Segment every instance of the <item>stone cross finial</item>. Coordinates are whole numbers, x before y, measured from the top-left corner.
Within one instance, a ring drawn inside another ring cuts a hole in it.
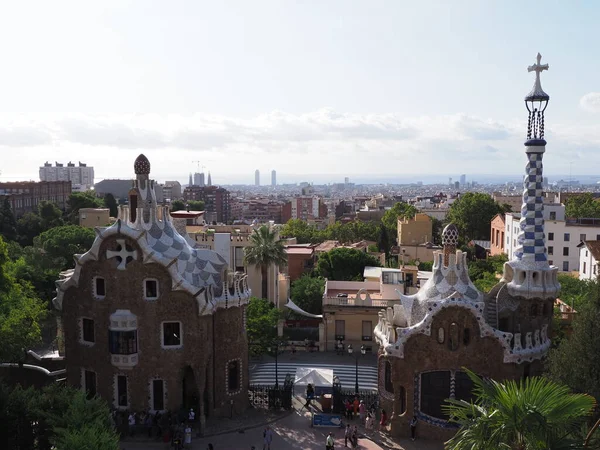
[[[528,72],[536,71],[534,72],[536,72],[535,91],[541,91],[540,73],[545,70],[549,70],[549,65],[547,64],[542,65],[541,63],[541,59],[542,57],[540,53],[538,53],[536,58],[537,60],[536,64],[529,66],[528,67]]]
[[[121,239],[117,239],[118,249],[117,251],[109,250],[106,251],[106,255],[107,259],[118,258],[119,263],[117,267],[118,270],[125,270],[128,262],[129,262],[128,257],[135,259],[137,258],[137,250],[128,251],[126,247],[125,240]]]

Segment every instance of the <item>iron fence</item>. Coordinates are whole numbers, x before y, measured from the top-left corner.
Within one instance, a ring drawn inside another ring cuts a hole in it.
[[[252,407],[267,409],[283,409],[288,410],[292,408],[293,386],[293,382],[288,374],[283,384],[279,386],[273,385],[265,385],[251,384],[248,390],[249,400]]]

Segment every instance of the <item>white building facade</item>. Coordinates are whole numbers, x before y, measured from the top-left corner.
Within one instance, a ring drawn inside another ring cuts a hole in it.
[[[546,247],[549,264],[557,267],[562,272],[580,271],[580,252],[579,245],[582,241],[600,240],[600,219],[565,219],[565,205],[550,203],[544,205],[544,214],[546,238]],[[506,213],[506,238],[505,247],[508,259],[512,259],[518,246],[519,222],[521,215],[517,213]]]
[[[56,161],[54,166],[50,163],[47,162],[39,168],[40,181],[71,181],[73,191],[85,191],[93,188],[94,184],[94,169],[86,164],[79,162],[77,166],[74,163],[70,162],[65,165]]]
[[[600,240],[582,241],[578,246],[579,252],[579,280],[594,280],[598,278],[598,261],[600,261]]]

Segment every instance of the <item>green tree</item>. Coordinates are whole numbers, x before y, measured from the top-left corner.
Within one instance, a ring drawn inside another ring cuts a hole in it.
[[[68,216],[70,220],[74,223],[78,223],[79,210],[82,208],[99,208],[103,206],[103,202],[101,198],[96,197],[95,193],[91,191],[84,192],[80,192],[72,193],[67,201],[68,211]]]
[[[59,260],[58,264],[63,270],[74,266],[73,254],[82,254],[91,248],[95,238],[95,233],[92,229],[78,226],[79,225],[67,225],[59,227],[53,228],[44,232],[34,240],[36,247],[41,248],[50,258]]]
[[[29,246],[22,249],[19,255],[13,258],[11,269],[15,279],[21,280],[30,283],[38,297],[49,307],[51,306],[51,300],[55,297],[56,287],[55,282],[59,278],[59,274],[63,267],[63,260],[51,258],[43,249],[36,247]]]
[[[453,399],[448,399],[449,405],[443,406],[451,421],[462,427],[445,445],[448,450],[481,450],[496,449],[519,450],[571,449],[583,448],[583,440],[580,435],[581,428],[589,418],[595,403],[593,397],[583,394],[572,394],[567,387],[541,377],[532,377],[525,380],[500,382],[484,379],[468,371],[474,386],[475,401],[471,402]]]
[[[565,215],[570,218],[600,218],[600,202],[594,199],[593,195],[590,193],[585,193],[568,198],[565,203]]]
[[[180,199],[176,199],[178,200],[173,200],[171,203],[171,211],[174,212],[184,210],[186,209],[186,206],[184,201]]]
[[[118,204],[115,198],[112,193],[107,193],[104,197],[103,201],[106,208],[108,208],[110,212],[109,213],[111,217],[118,217]]]
[[[42,231],[44,231],[54,227],[61,226],[64,224],[63,218],[62,217],[63,213],[54,202],[42,201],[38,205],[38,213],[40,218]]]
[[[437,245],[441,245],[442,243],[442,235],[443,227],[444,225],[442,221],[436,218],[432,217],[431,216],[432,226],[432,242]]]
[[[4,239],[9,241],[13,241],[17,240],[17,225],[15,217],[10,203],[7,196],[3,198],[2,204],[0,208],[0,236],[4,237]]]
[[[261,270],[262,284],[262,290],[261,294],[262,298],[268,298],[268,268],[274,265],[282,267],[287,265],[287,256],[282,241],[278,239],[276,231],[272,231],[268,226],[264,225],[257,229],[254,229],[250,237],[250,245],[245,248],[244,260],[246,264],[253,265]]]
[[[461,241],[468,242],[472,240],[489,240],[490,234],[490,223],[494,216],[502,211],[499,204],[492,199],[488,194],[468,192],[460,196],[450,207],[446,221],[456,225],[460,233]]]
[[[562,274],[558,273],[558,280],[561,286],[560,295],[560,299],[576,310],[579,310],[583,303],[593,298],[597,291],[598,287],[596,280],[580,280],[580,279],[567,274]]]
[[[246,315],[246,327],[248,340],[251,351],[255,354],[262,354],[266,352],[268,347],[277,337],[277,324],[280,317],[280,311],[274,307],[273,303],[264,299],[253,297],[249,299]]]
[[[573,329],[569,338],[561,340],[559,347],[550,351],[547,367],[549,375],[553,380],[567,384],[575,391],[588,393],[600,401],[600,357],[600,334],[597,329],[600,318],[600,283],[594,281],[590,286],[585,298],[578,307],[577,311],[572,324]]]
[[[46,309],[44,304],[36,296],[28,282],[15,279],[12,264],[8,257],[5,241],[0,237],[0,343],[0,362],[23,362],[24,352],[39,343],[41,339],[41,332],[40,323],[44,318]]]
[[[290,291],[291,300],[298,306],[305,311],[312,314],[322,314],[322,304],[325,285],[325,279],[321,277],[312,277],[306,274],[292,283]]]
[[[205,207],[205,205],[204,201],[198,200],[189,200],[187,203],[187,207],[188,207],[190,211],[204,211]]]
[[[280,229],[280,236],[283,238],[296,238],[297,243],[301,244],[306,243],[316,243],[315,237],[316,233],[315,227],[309,225],[305,222],[300,219],[291,219]]]
[[[320,255],[317,264],[316,270],[319,275],[327,279],[344,281],[359,280],[363,279],[364,267],[369,266],[380,267],[381,265],[378,259],[358,249],[340,247],[331,250]]]
[[[377,241],[378,245],[379,252],[384,252],[386,256],[386,261],[389,256],[390,246],[390,242],[389,235],[383,223],[380,223],[379,228],[379,233]]]
[[[32,245],[34,238],[40,234],[43,231],[42,226],[42,220],[38,214],[29,212],[24,214],[17,222],[18,241],[22,246]]]
[[[399,218],[404,219],[411,219],[417,214],[418,210],[413,206],[403,202],[397,202],[391,209],[387,210],[382,218],[382,222],[385,226],[389,234],[392,241],[395,242],[397,239],[397,222]]]

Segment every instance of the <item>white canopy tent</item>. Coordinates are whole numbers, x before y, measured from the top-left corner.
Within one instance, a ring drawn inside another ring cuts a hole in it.
[[[303,310],[289,299],[285,306],[295,312],[301,315],[312,318],[321,319],[323,318],[323,315],[317,315],[309,313]]]
[[[306,391],[308,384],[311,384],[315,390],[315,394],[318,395],[322,393],[331,393],[333,385],[334,374],[332,369],[301,367],[297,367],[294,383],[294,395],[303,395]]]

